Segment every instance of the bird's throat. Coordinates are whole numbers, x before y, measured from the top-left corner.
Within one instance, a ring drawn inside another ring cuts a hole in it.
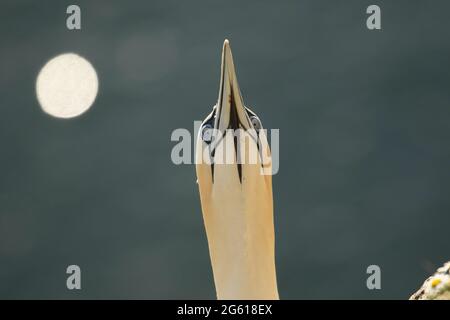
[[[269,258],[271,255],[268,250],[264,253],[252,254],[250,250],[256,251],[254,248],[248,248],[246,253],[243,249],[238,258],[230,258],[224,257],[212,259],[212,263],[217,296],[218,299],[247,299],[251,300],[255,299],[274,300],[279,298],[276,281],[275,266],[273,259]]]
[[[244,192],[239,188],[221,190],[221,186],[216,186],[210,196],[217,201],[210,201],[201,203],[209,207],[203,207],[210,254],[216,289],[218,299],[278,299],[275,264],[275,260],[273,212],[271,195],[262,201],[251,197],[256,193]],[[248,186],[256,191],[264,186]],[[233,175],[222,172],[227,178]],[[241,186],[235,182],[234,185]]]
[[[278,299],[278,294],[276,278],[274,252],[271,239],[261,239],[261,244],[250,240],[255,237],[250,234],[243,233],[240,238],[235,237],[235,241],[226,243],[213,240],[210,249],[210,253],[217,296],[218,299]]]

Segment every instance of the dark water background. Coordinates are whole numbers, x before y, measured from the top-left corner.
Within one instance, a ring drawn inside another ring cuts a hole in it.
[[[82,31],[68,31],[65,25],[67,1],[3,1],[0,5],[0,298],[215,298],[214,288],[193,165],[175,166],[170,160],[172,129],[193,127],[193,121],[203,119],[217,99],[221,45],[225,37],[230,39],[244,100],[259,114],[266,128],[280,128],[280,171],[274,182],[279,290],[282,298],[407,298],[434,268],[450,258],[449,242],[450,212],[450,52],[449,1],[375,1],[382,9],[382,31],[368,31],[365,25],[367,1],[77,1],[82,11]],[[73,120],[59,120],[42,113],[35,96],[35,82],[38,71],[52,56],[71,51],[86,57],[97,70],[101,88],[92,110]],[[82,270],[82,290],[76,292],[65,289],[67,265],[78,264]],[[366,287],[366,267],[372,263],[382,267],[382,291],[369,291]]]

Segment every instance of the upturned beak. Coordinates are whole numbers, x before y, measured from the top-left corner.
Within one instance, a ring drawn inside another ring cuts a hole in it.
[[[242,129],[247,130],[253,128],[247,114],[245,108],[238,83],[230,45],[228,40],[225,40],[223,46],[221,66],[221,77],[218,101],[216,107],[216,115],[214,124],[214,128],[223,134],[224,134],[227,129]]]

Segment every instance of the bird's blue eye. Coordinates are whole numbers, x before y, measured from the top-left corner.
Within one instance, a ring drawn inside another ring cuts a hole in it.
[[[207,143],[210,143],[212,140],[213,133],[213,129],[211,125],[207,124],[205,124],[202,129],[202,140]]]
[[[250,119],[251,122],[255,130],[260,131],[258,130],[262,129],[262,125],[259,119],[255,116],[251,116]]]

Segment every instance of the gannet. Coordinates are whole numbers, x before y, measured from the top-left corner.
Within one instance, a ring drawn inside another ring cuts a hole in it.
[[[218,100],[212,111],[201,124],[196,144],[196,171],[204,223],[206,231],[217,299],[278,299],[275,263],[275,245],[272,188],[272,178],[270,174],[263,174],[271,171],[271,164],[264,161],[264,157],[270,154],[269,146],[259,118],[256,114],[244,105],[237,79],[229,40],[224,40],[221,62],[221,75]],[[233,134],[230,130],[240,129],[240,135]],[[253,161],[247,158],[257,154]]]

